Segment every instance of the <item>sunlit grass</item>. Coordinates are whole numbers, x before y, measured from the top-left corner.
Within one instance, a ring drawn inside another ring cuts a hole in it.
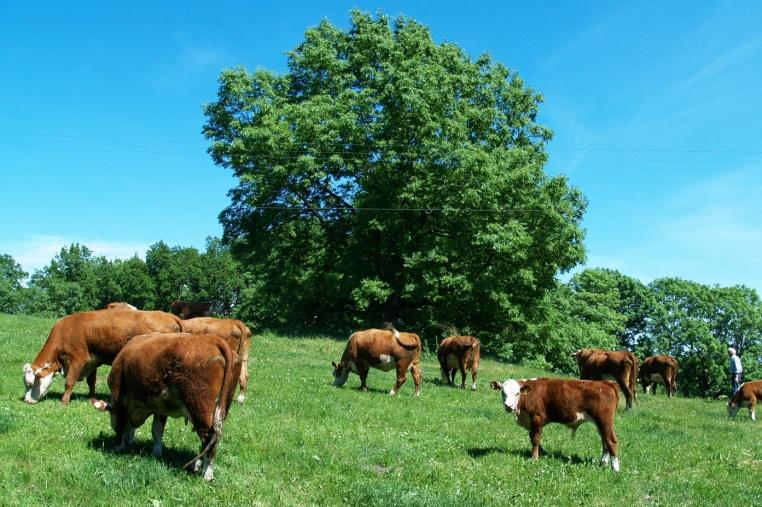
[[[414,398],[411,377],[395,398],[388,395],[395,375],[371,370],[368,393],[358,392],[359,379],[352,375],[344,389],[333,388],[330,362],[339,358],[346,338],[284,338],[270,333],[253,337],[249,398],[244,406],[234,406],[226,423],[213,483],[209,484],[180,468],[199,448],[198,438],[180,419],[170,419],[165,436],[165,458],[157,461],[150,453],[150,422],[138,431],[137,444],[130,453],[116,455],[108,417],[87,404],[85,382],[78,384],[71,405],[60,407],[63,379],[54,381],[50,397],[35,406],[22,403],[21,365],[34,359],[52,324],[52,319],[0,315],[0,485],[3,505],[191,505],[210,504],[273,505],[607,505],[762,505],[762,425],[750,422],[744,409],[736,420],[729,420],[721,401],[639,395],[640,403],[629,413],[620,408],[615,425],[620,442],[621,474],[599,467],[600,443],[593,425],[582,425],[573,440],[568,429],[554,424],[544,430],[543,446],[550,454],[535,462],[529,460],[529,435],[500,408],[499,395],[488,388],[489,380],[533,376],[543,373],[482,359],[477,392],[440,386],[435,356],[424,357],[424,381],[420,398]],[[99,370],[98,393],[107,397],[106,368]]]

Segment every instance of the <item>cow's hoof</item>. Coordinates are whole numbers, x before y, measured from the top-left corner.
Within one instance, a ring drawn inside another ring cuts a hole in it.
[[[107,403],[105,401],[99,400],[95,400],[92,404],[96,409],[101,411],[105,411],[107,407]]]

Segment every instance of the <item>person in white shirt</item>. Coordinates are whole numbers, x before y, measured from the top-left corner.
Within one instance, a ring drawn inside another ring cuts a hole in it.
[[[732,388],[732,392],[731,396],[735,394],[739,387],[742,382],[742,373],[743,373],[741,360],[737,354],[736,356],[736,349],[732,348],[728,348],[729,362],[729,368],[731,379]]]

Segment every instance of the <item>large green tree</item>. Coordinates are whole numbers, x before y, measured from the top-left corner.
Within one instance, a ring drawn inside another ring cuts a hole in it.
[[[0,313],[18,313],[23,309],[24,293],[24,288],[22,284],[27,275],[23,270],[20,264],[16,262],[12,256],[5,254],[0,254]]]
[[[428,28],[406,17],[394,21],[353,10],[349,28],[343,31],[327,21],[306,31],[304,41],[289,53],[287,73],[234,68],[221,73],[217,100],[206,107],[205,135],[212,141],[210,152],[216,163],[234,171],[240,182],[230,193],[232,202],[220,215],[227,241],[253,277],[244,295],[263,324],[373,324],[390,319],[424,330],[438,321],[500,337],[526,329],[526,314],[555,283],[554,276],[575,266],[585,258],[580,223],[587,202],[562,176],[548,176],[544,171],[551,132],[536,121],[542,96],[524,84],[518,74],[484,54],[473,60],[455,44],[434,42]]]

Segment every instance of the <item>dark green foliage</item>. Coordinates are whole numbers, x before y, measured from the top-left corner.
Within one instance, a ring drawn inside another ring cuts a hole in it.
[[[9,255],[3,253],[0,257],[0,313],[20,313],[23,309],[23,292],[22,281],[26,278],[27,274],[15,260]]]
[[[389,319],[432,337],[437,323],[447,323],[481,334],[497,348],[507,334],[526,331],[528,313],[554,284],[555,274],[568,270],[584,259],[580,222],[585,208],[585,198],[562,177],[548,177],[543,171],[550,131],[535,121],[541,98],[513,71],[483,55],[474,61],[453,43],[436,44],[425,27],[409,19],[391,20],[353,11],[349,30],[341,30],[326,21],[306,32],[304,41],[289,54],[289,71],[282,75],[262,70],[250,73],[240,67],[222,72],[217,101],[207,106],[206,136],[213,141],[210,152],[216,163],[234,171],[240,182],[231,192],[232,204],[221,213],[227,243],[255,278],[245,293],[250,319],[265,325],[344,326],[376,325]]]

